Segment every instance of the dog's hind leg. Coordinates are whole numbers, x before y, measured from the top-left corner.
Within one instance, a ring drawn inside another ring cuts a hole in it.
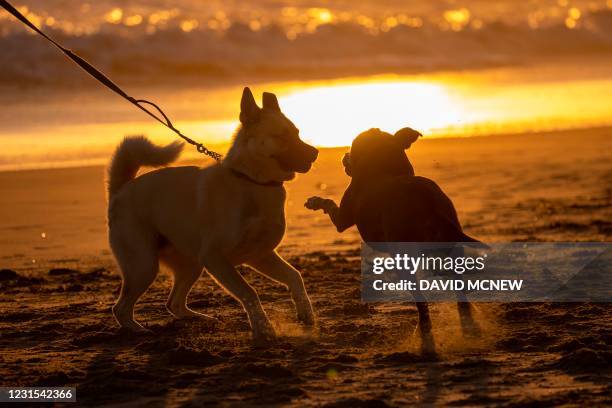
[[[256,292],[245,280],[229,261],[216,251],[211,250],[203,256],[202,265],[204,265],[211,276],[236,299],[240,302],[247,314],[253,333],[253,339],[256,345],[267,345],[275,339],[276,335],[272,326],[263,308]]]
[[[287,286],[291,292],[292,298],[295,304],[299,321],[307,325],[314,325],[315,319],[311,302],[305,288],[303,280],[298,270],[297,270],[283,259],[274,251],[267,255],[254,261],[248,262],[249,264],[261,273],[270,278]]]
[[[478,324],[475,320],[472,313],[472,305],[468,302],[464,292],[458,292],[457,295],[458,300],[457,304],[462,332],[465,337],[477,337],[481,335],[481,330]]]
[[[422,353],[425,355],[435,355],[436,351],[434,339],[432,332],[432,326],[430,317],[428,303],[424,301],[417,301],[416,304],[419,316],[418,327],[419,334],[421,338],[421,343]]]
[[[135,332],[149,332],[144,327],[134,320],[134,307],[136,303],[153,282],[158,273],[159,267],[157,248],[152,237],[145,234],[136,234],[134,229],[124,227],[121,231],[110,229],[110,241],[112,250],[116,258],[122,274],[122,284],[119,298],[112,309],[114,317],[121,326]],[[121,233],[130,230],[128,234]]]
[[[481,333],[480,327],[473,317],[473,309],[466,295],[465,291],[461,290],[456,292],[457,306],[460,322],[462,333],[464,337],[478,337]],[[455,248],[455,253],[461,257],[465,256],[465,247],[461,246]]]
[[[174,249],[170,249],[160,254],[160,260],[172,270],[174,278],[173,286],[169,297],[166,306],[169,312],[177,318],[184,318],[197,317],[217,320],[209,316],[194,311],[187,307],[186,302],[187,297],[191,289],[197,280],[201,275],[203,269],[196,260],[192,261],[182,256]]]
[[[418,313],[418,323],[415,331],[418,331],[421,339],[421,350],[424,355],[432,356],[436,356],[436,351],[434,339],[432,331],[432,325],[429,310],[429,306],[421,291],[417,289],[417,290],[410,292],[415,301]]]

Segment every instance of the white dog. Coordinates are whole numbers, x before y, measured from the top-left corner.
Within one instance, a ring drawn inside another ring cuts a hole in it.
[[[188,308],[185,303],[188,293],[204,268],[223,287],[241,303],[247,313],[256,343],[265,344],[276,336],[256,293],[235,268],[238,264],[248,264],[261,273],[289,287],[299,320],[308,325],[314,325],[314,314],[300,274],[274,251],[285,233],[284,205],[286,193],[282,183],[294,178],[295,172],[306,173],[319,153],[316,149],[300,140],[297,127],[281,113],[275,94],[263,93],[263,108],[258,107],[250,90],[245,88],[241,99],[240,126],[228,154],[222,162],[205,168],[191,167],[163,168],[135,178],[140,166],[164,166],[176,160],[182,148],[182,143],[173,143],[164,147],[156,146],[144,137],[127,137],[116,149],[108,171],[108,216],[110,245],[120,267],[123,280],[120,296],[113,309],[113,314],[121,326],[136,331],[147,330],[134,320],[133,311],[137,301],[152,283],[158,273],[159,260],[170,267],[174,275],[174,284],[166,307],[177,318],[197,316],[207,317]]]

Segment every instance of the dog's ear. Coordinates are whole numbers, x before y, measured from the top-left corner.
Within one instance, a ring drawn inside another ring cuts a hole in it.
[[[345,169],[345,173],[350,177],[352,177],[352,170],[351,166],[350,153],[345,153],[345,154],[342,159],[342,163]]]
[[[262,101],[263,99],[263,109],[279,112],[281,111],[280,108],[276,95],[275,95],[271,93],[265,92],[264,91]]]
[[[241,109],[239,118],[241,123],[244,125],[248,125],[259,121],[261,110],[256,103],[251,90],[247,87],[245,87],[242,94],[241,103]]]
[[[406,127],[401,129],[394,134],[394,137],[397,142],[404,150],[409,148],[419,137],[422,137],[422,134],[419,132],[410,128]]]

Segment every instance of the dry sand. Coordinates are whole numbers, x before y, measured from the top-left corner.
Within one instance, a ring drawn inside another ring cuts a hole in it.
[[[417,404],[541,406],[565,404],[587,406],[612,404],[612,309],[609,304],[477,304],[475,313],[484,330],[482,339],[467,341],[461,337],[455,307],[444,303],[433,306],[433,325],[440,356],[436,360],[420,357],[415,335],[416,311],[412,303],[367,305],[359,302],[359,238],[355,231],[337,234],[325,216],[309,212],[301,206],[307,196],[315,194],[339,199],[347,183],[339,161],[345,149],[323,150],[314,170],[288,185],[288,232],[280,250],[302,271],[318,317],[319,329],[311,334],[297,324],[286,289],[246,269],[247,279],[254,284],[281,337],[277,346],[269,349],[252,349],[246,317],[240,306],[205,275],[196,285],[190,298],[192,308],[217,317],[222,321],[211,327],[198,320],[174,321],[163,308],[172,281],[165,271],[137,306],[137,315],[156,335],[136,337],[118,331],[109,311],[121,283],[106,244],[103,168],[97,167],[0,173],[0,269],[0,310],[0,386],[75,385],[80,404],[124,404],[130,406],[197,406],[214,403],[374,406]],[[486,241],[611,241],[612,231],[612,129],[593,129],[541,134],[479,138],[421,140],[408,152],[417,173],[437,180],[454,201],[467,233]]]

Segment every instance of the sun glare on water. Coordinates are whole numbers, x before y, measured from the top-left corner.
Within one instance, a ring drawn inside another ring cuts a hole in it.
[[[385,82],[365,84],[342,84],[310,88],[281,96],[280,101],[283,111],[299,127],[302,138],[319,146],[337,146],[350,145],[356,135],[370,128],[380,128],[385,131],[394,132],[400,128],[408,126],[423,132],[430,132],[437,128],[447,128],[458,123],[461,116],[459,109],[453,102],[443,85],[423,82]]]

